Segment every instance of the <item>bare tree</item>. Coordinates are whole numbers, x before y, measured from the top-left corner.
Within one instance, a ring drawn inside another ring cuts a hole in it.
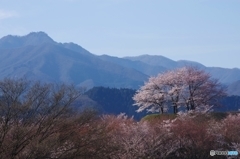
[[[163,113],[165,107],[166,111],[170,104],[172,105],[174,114],[178,112],[178,108],[182,106],[186,107],[187,110],[195,110],[197,106],[199,109],[201,106],[205,107],[211,105],[216,104],[218,97],[225,96],[225,91],[222,85],[216,79],[212,79],[210,75],[203,71],[193,67],[184,67],[177,69],[173,70],[157,75],[159,76],[149,78],[149,81],[137,91],[133,98],[135,101],[135,105],[139,106],[138,111],[142,111],[146,109],[153,112],[155,111]]]
[[[78,128],[85,124],[79,124],[79,116],[72,111],[72,102],[82,94],[82,89],[76,89],[73,85],[58,84],[60,85],[46,84],[38,82],[31,82],[24,79],[5,79],[0,82],[0,158],[57,158],[53,155],[62,147],[65,151],[61,151],[62,155],[67,153],[67,144],[76,146],[75,143],[71,142],[71,134],[76,130],[70,130],[69,136],[62,137],[62,135],[66,130],[63,131],[62,126],[70,127],[71,124],[78,122]],[[91,120],[85,116],[81,118],[83,123],[87,123]]]

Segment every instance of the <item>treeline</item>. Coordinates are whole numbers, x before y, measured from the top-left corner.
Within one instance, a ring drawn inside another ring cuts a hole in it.
[[[139,120],[148,114],[150,114],[145,111],[138,113],[136,112],[138,108],[137,106],[133,106],[134,102],[133,98],[132,97],[136,94],[136,90],[132,89],[124,88],[119,89],[115,88],[103,87],[94,87],[86,92],[85,95],[86,95],[93,100],[98,103],[100,108],[98,108],[101,113],[106,114],[112,114],[117,115],[121,113],[124,113],[129,116],[133,116],[135,120]],[[220,98],[219,105],[213,107],[214,112],[234,112],[239,110],[240,108],[240,97],[238,96],[226,96],[221,99]],[[171,106],[167,113],[173,114],[173,109]]]
[[[133,107],[134,102],[132,98],[136,92],[136,90],[132,89],[124,88],[116,89],[118,88],[100,87],[94,87],[86,92],[85,95],[86,95],[90,98],[95,101],[99,104],[98,110],[103,114],[110,114],[117,115],[121,113],[124,113],[132,118],[133,115],[134,119],[139,120],[147,114],[145,110],[145,112],[138,113],[136,112],[137,108],[138,107]]]

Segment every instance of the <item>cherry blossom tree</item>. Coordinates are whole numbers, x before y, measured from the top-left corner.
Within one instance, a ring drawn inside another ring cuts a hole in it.
[[[150,77],[148,81],[145,85],[140,88],[134,96],[133,98],[135,102],[134,106],[135,105],[139,107],[138,112],[145,110],[152,112],[160,112],[162,113],[169,109],[169,105],[173,107],[173,113],[177,113],[179,107],[183,106],[188,110],[186,111],[204,108],[211,105],[216,104],[218,97],[225,96],[225,90],[218,80],[214,79],[207,73],[197,68],[193,67],[184,67],[173,70],[168,71],[155,77]]]
[[[185,67],[185,71],[183,77],[183,78],[185,85],[185,89],[182,97],[185,102],[185,107],[186,105],[187,110],[195,110],[196,108],[205,107],[218,104],[218,98],[226,95],[224,87],[221,85],[217,79],[213,79],[210,75],[202,70],[198,69],[194,67]]]

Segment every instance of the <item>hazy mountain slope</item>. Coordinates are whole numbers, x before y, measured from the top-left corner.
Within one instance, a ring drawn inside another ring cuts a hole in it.
[[[16,42],[11,41],[11,44],[13,44],[13,48],[7,50],[3,45],[0,49],[1,54],[0,55],[1,62],[0,65],[0,78],[9,77],[20,77],[24,76],[31,79],[39,79],[44,81],[59,82],[71,82],[76,84],[80,84],[87,81],[91,80],[93,85],[98,86],[123,87],[136,88],[143,84],[143,81],[147,80],[147,75],[133,69],[128,68],[120,66],[116,64],[104,61],[100,59],[96,56],[90,53],[79,46],[74,45],[70,44],[61,44],[54,42],[45,42],[43,43],[25,46],[27,44],[23,42],[28,40],[24,39],[30,36],[24,36],[21,40],[20,36],[16,38],[18,42],[21,41],[16,48]],[[6,43],[1,39],[2,44]],[[11,47],[10,42],[8,47]],[[71,51],[75,49],[77,51]]]
[[[65,48],[73,51],[78,52],[85,55],[93,57],[94,55],[94,57],[96,56],[85,49],[78,45],[74,43],[70,42],[71,43],[57,43],[58,45]]]
[[[142,72],[147,75],[151,76],[156,75],[167,70],[167,69],[161,66],[152,66],[140,61],[132,61],[128,59],[120,58],[107,55],[102,55],[100,56],[99,57],[99,58],[105,61],[111,62],[125,67],[135,69],[141,72]]]
[[[240,95],[240,80],[237,81],[232,83],[228,86],[228,94],[231,95]]]
[[[231,84],[233,82],[240,80],[240,69],[235,68],[233,69],[224,68],[214,67],[207,67],[205,68],[206,72],[210,73],[213,77],[219,79],[222,83],[227,84]]]
[[[197,62],[185,60],[178,60],[177,63],[177,67],[192,66],[197,67],[203,69],[207,67]]]
[[[98,56],[95,55],[78,45],[73,43],[57,43],[44,32],[33,32],[25,36],[15,36],[9,35],[0,39],[0,78],[9,77],[20,77],[24,76],[31,79],[37,79],[54,82],[72,82],[76,84],[83,84],[90,87],[95,86],[126,87],[131,88],[139,88],[147,78],[167,70],[188,65],[198,67],[210,73],[213,77],[218,79],[223,83],[228,85],[240,80],[240,69],[230,69],[215,67],[208,67],[196,62],[183,60],[175,61],[160,55],[144,55],[133,57],[118,58],[106,55]],[[234,86],[229,87],[229,91],[233,93],[238,91],[233,91]]]
[[[124,58],[129,59],[135,62],[138,61],[140,61],[153,66],[160,66],[164,67],[168,69],[173,69],[178,67],[189,66],[194,66],[204,70],[212,75],[213,78],[219,79],[220,82],[225,84],[229,84],[238,80],[240,80],[240,69],[234,68],[235,69],[231,69],[216,67],[207,67],[197,62],[189,61],[186,60],[174,61],[159,55],[140,55],[142,56],[130,57],[126,57]]]
[[[205,68],[205,66],[197,62],[192,61],[184,60],[175,61],[160,55],[139,55],[141,56],[129,57],[124,57],[124,59],[128,59],[134,61],[140,61],[152,66],[158,66],[163,67],[169,69],[173,69],[179,67],[189,66],[193,66],[201,68]]]
[[[128,59],[134,61],[141,61],[147,64],[154,66],[159,66],[164,67],[169,69],[172,68],[176,68],[178,64],[177,63],[177,62],[163,56],[159,55],[139,55],[141,56],[129,57],[125,57],[123,58]]]

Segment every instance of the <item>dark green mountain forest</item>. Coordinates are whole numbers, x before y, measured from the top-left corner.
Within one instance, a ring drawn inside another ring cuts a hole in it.
[[[118,88],[100,87],[94,87],[85,93],[86,95],[94,101],[99,104],[101,113],[108,114],[112,114],[117,115],[121,113],[124,113],[130,117],[133,116],[135,120],[136,119],[138,120],[140,119],[147,114],[146,112],[138,113],[136,112],[137,108],[136,106],[133,106],[134,102],[132,98],[136,91],[137,90],[125,88],[116,89]]]
[[[137,108],[137,106],[133,106],[134,102],[132,98],[136,92],[136,90],[132,89],[125,88],[117,89],[119,88],[99,87],[94,87],[86,92],[85,95],[86,95],[92,100],[98,104],[98,108],[97,109],[101,112],[99,113],[108,114],[112,114],[117,115],[121,113],[124,113],[130,117],[133,116],[135,120],[139,120],[143,117],[151,113],[147,113],[146,111],[139,113],[136,112]],[[213,107],[213,111],[216,112],[231,112],[238,111],[240,108],[240,96],[228,96],[221,99],[220,104],[221,105]],[[172,110],[169,110],[169,113],[172,113]]]

